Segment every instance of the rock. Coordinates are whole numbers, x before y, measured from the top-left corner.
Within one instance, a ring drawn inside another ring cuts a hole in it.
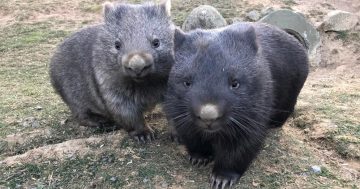
[[[338,49],[333,49],[332,51],[331,49],[331,54],[338,54],[339,53]]]
[[[231,18],[229,22],[229,24],[231,24],[239,22],[244,22],[244,19],[240,17],[233,17],[235,18]]]
[[[116,177],[112,177],[111,176],[110,181],[115,182],[117,181],[117,178]]]
[[[314,165],[315,166],[311,166],[311,170],[313,173],[320,174],[321,172],[321,167]]]
[[[28,117],[24,119],[23,118],[22,125],[24,127],[31,127],[35,128],[40,126],[40,125],[38,121],[35,117]]]
[[[161,187],[164,188],[168,188],[168,184],[166,182],[162,182]]]
[[[39,111],[43,109],[43,107],[38,105],[38,107],[37,105],[34,109]]]
[[[251,11],[246,14],[246,17],[252,21],[256,21],[260,19],[261,16],[259,12],[255,10]]]
[[[354,28],[358,22],[358,16],[349,12],[339,10],[335,10],[330,12],[324,17],[324,20],[320,27],[325,31],[346,31],[350,30]]]
[[[197,28],[208,29],[210,29],[222,27],[227,25],[226,21],[222,16],[214,7],[207,5],[202,5],[198,7],[192,10],[192,11],[188,16],[182,26],[183,31],[188,31],[193,30]]]
[[[261,16],[265,16],[271,13],[272,12],[274,12],[276,10],[272,7],[266,7],[262,9],[260,13],[261,13]]]
[[[65,125],[69,120],[67,118],[62,120],[61,119],[60,124],[61,126]]]
[[[309,22],[301,15],[290,10],[285,9],[281,9],[270,13],[266,16],[259,20],[259,22],[271,24],[276,26],[286,31],[296,37],[308,50],[309,57],[311,62],[317,66],[319,66],[321,60],[321,56],[318,49],[321,43],[320,36],[318,32],[313,25]]]
[[[310,132],[310,129],[309,128],[305,128],[304,131],[305,135],[306,134]]]

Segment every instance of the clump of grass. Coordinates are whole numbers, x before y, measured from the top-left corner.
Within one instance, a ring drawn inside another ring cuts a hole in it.
[[[0,53],[3,53],[13,51],[20,49],[31,48],[40,44],[47,43],[57,38],[61,38],[65,37],[68,33],[67,31],[59,30],[51,30],[51,24],[45,22],[29,24],[20,24],[22,23],[12,25],[4,28],[1,31],[2,34],[0,38]]]
[[[321,173],[319,175],[324,177],[328,177],[327,178],[336,180],[337,178],[334,174],[330,172],[327,168],[322,166],[321,169]]]
[[[298,4],[293,0],[282,0],[283,3],[288,6],[293,6]]]
[[[96,2],[93,2],[83,1],[79,3],[79,6],[82,11],[92,13],[100,13],[102,9],[102,5],[100,3]]]
[[[349,35],[347,31],[340,31],[336,32],[337,35],[335,37],[335,39],[345,41],[347,40]]]

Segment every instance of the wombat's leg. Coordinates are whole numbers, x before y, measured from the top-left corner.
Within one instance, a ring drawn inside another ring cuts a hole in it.
[[[154,132],[152,128],[144,124],[138,124],[133,128],[135,129],[127,129],[128,132],[130,136],[134,138],[137,142],[141,143],[152,142],[150,141],[155,140],[155,136]]]
[[[192,165],[201,166],[205,166],[213,160],[213,153],[212,144],[208,141],[202,138],[202,136],[196,133],[189,134],[189,133],[185,135],[181,135],[181,138],[186,147],[189,154],[189,160]]]
[[[117,125],[119,125],[127,131],[132,138],[139,142],[145,143],[146,141],[150,141],[154,140],[155,136],[154,135],[154,131],[149,127],[145,125],[145,119],[144,121],[143,111],[139,108],[141,108],[141,104],[136,104],[133,99],[122,96],[120,96],[114,91],[108,90],[105,96],[103,95],[107,107]]]
[[[215,162],[213,170],[210,181],[211,189],[225,188],[227,187],[232,188],[238,181],[243,174],[247,169],[255,157],[261,146],[261,143],[256,141],[252,141],[252,143],[245,143],[234,145],[229,143],[223,144],[215,144]]]
[[[174,125],[173,121],[171,120],[172,119],[168,120],[168,132],[170,140],[179,144],[182,144],[182,139],[181,141],[180,137],[177,132]]]
[[[128,105],[127,107],[119,108],[118,111],[114,111],[114,112],[113,116],[117,124],[121,125],[129,134],[130,136],[138,142],[146,143],[147,141],[151,141],[155,139],[154,132],[149,126],[145,125],[145,120],[143,116],[143,113],[137,109],[135,105],[130,106]]]
[[[102,116],[98,114],[87,111],[88,112],[81,113],[77,113],[77,115],[75,117],[78,121],[80,125],[91,127],[95,127],[103,129],[108,129],[112,128],[113,130],[118,129],[120,128],[116,126],[115,122]]]
[[[275,128],[283,126],[283,125],[287,120],[290,115],[294,112],[294,108],[296,104],[297,100],[297,95],[295,95],[299,93],[293,93],[292,96],[287,97],[289,98],[277,99],[277,103],[278,102],[275,106],[273,112],[271,116],[270,128]]]
[[[274,112],[272,116],[271,115],[270,128],[273,128],[282,127],[283,125],[287,120],[289,116],[293,113],[294,109],[294,104],[293,107],[291,107],[285,110],[274,110]]]

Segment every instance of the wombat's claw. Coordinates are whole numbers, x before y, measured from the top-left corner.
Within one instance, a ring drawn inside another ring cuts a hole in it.
[[[194,156],[191,156],[191,154],[188,158],[188,159],[192,165],[199,167],[205,166],[212,161],[212,160],[211,156],[210,158],[202,158]]]
[[[145,133],[136,134],[138,135],[133,135],[134,140],[138,143],[142,143],[144,144],[148,142],[153,142],[151,141],[155,140],[155,134],[152,132],[143,132]]]
[[[214,174],[212,174],[210,181],[210,188],[213,189],[223,189],[227,188],[232,189],[237,181],[239,180],[240,176],[237,174],[231,174],[227,176],[217,176]]]
[[[181,144],[181,140],[178,135],[170,133],[169,136],[170,140],[173,142],[178,143],[176,144]]]

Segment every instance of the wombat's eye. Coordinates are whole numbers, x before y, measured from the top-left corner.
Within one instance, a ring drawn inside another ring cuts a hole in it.
[[[115,47],[118,51],[119,49],[120,51],[121,45],[120,41],[115,41]]]
[[[238,81],[237,80],[233,80],[231,83],[231,89],[235,89],[239,88],[240,85]]]
[[[184,80],[183,85],[187,88],[191,86],[191,82],[187,81],[185,81]]]
[[[159,39],[154,39],[151,43],[153,48],[158,48],[160,46],[160,42]]]

